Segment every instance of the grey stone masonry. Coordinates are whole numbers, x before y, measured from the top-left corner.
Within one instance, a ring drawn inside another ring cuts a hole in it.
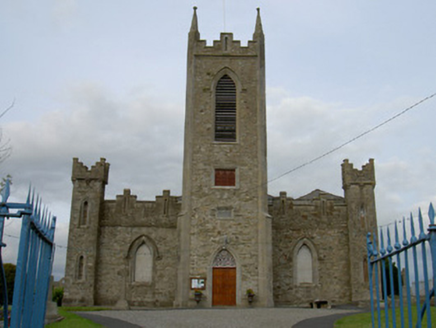
[[[64,305],[105,305],[123,309],[134,307],[209,307],[225,305],[240,307],[271,307],[275,305],[328,305],[365,301],[369,298],[365,235],[377,227],[374,192],[375,184],[374,163],[372,159],[359,170],[346,160],[342,164],[342,184],[345,195],[339,196],[317,189],[302,197],[294,198],[282,192],[276,197],[267,194],[266,108],[265,97],[265,40],[259,10],[257,15],[253,37],[246,46],[233,39],[233,33],[223,33],[210,47],[200,37],[195,8],[188,39],[186,98],[182,196],[174,196],[166,189],[152,201],[139,200],[128,188],[111,200],[105,199],[105,187],[108,182],[109,165],[103,158],[90,169],[74,157],[72,172],[73,186],[66,267]],[[194,291],[201,290],[201,300],[195,299]],[[256,295],[248,297],[248,289]]]

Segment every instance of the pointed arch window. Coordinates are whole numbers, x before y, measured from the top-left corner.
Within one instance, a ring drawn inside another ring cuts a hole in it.
[[[236,267],[236,263],[235,259],[232,254],[228,251],[224,249],[223,248],[216,256],[213,262],[213,267],[227,267],[232,268]]]
[[[153,255],[152,251],[149,246],[144,243],[138,247],[135,254],[134,265],[134,274],[133,281],[143,283],[152,283],[153,261]]]
[[[226,142],[236,142],[236,86],[233,80],[227,75],[223,75],[216,85],[215,96],[215,141]]]
[[[311,250],[304,243],[299,250],[297,254],[297,284],[306,283],[313,283],[313,259]]]

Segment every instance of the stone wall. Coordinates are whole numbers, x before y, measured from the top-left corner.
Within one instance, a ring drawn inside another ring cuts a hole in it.
[[[72,175],[73,189],[71,207],[71,212],[68,241],[68,248],[65,273],[65,282],[64,305],[93,305],[95,301],[95,283],[98,278],[96,275],[96,268],[99,250],[98,245],[100,219],[102,214],[102,204],[104,200],[105,186],[108,181],[109,164],[103,158],[90,168],[87,167],[76,158],[73,159]]]
[[[104,214],[100,223],[99,254],[98,263],[96,297],[96,304],[109,305],[114,305],[121,300],[126,301],[131,306],[171,306],[174,299],[178,244],[176,228],[177,217],[180,210],[179,197],[170,196],[170,191],[164,191],[162,196],[156,196],[156,201],[137,201],[136,196],[132,195],[127,188],[122,195],[118,195],[115,200],[107,200],[104,204]],[[148,243],[153,249],[153,269],[151,282],[135,282],[133,277],[135,249],[143,243]]]
[[[257,16],[253,38],[245,47],[235,40],[232,33],[223,33],[210,47],[200,37],[195,8],[188,40],[188,53],[183,174],[183,201],[166,190],[153,201],[140,201],[127,189],[114,200],[105,200],[105,186],[108,181],[109,164],[102,159],[89,169],[75,158],[72,173],[73,188],[65,283],[65,305],[169,306],[184,307],[195,306],[189,278],[207,278],[202,306],[212,306],[213,261],[221,249],[226,249],[235,261],[232,274],[236,273],[236,306],[248,306],[245,292],[249,287],[257,294],[253,306],[272,306],[276,304],[308,304],[317,299],[335,303],[364,300],[368,283],[364,280],[365,234],[377,227],[374,193],[375,180],[373,160],[357,171],[346,159],[342,166],[344,197],[335,196],[318,190],[297,199],[287,197],[286,193],[268,199],[267,186],[265,77],[265,42],[259,11]],[[215,129],[228,129],[226,125],[216,128],[215,121],[219,115],[234,123],[230,128],[237,136],[224,140],[216,137]],[[234,177],[231,184],[215,184],[214,173],[232,170]],[[144,277],[133,279],[135,270],[152,260],[152,269],[144,265]],[[222,89],[218,88],[220,79],[234,81]],[[134,261],[140,249],[146,262]],[[225,94],[226,100],[219,103],[217,94]],[[225,104],[226,111],[214,109]],[[300,278],[311,271],[312,276]]]
[[[273,217],[273,250],[274,296],[276,304],[308,305],[315,300],[327,300],[329,304],[346,303],[350,300],[349,257],[347,214],[345,200],[341,197],[336,196],[317,190],[308,195],[297,199],[287,198],[285,192],[279,197],[270,198],[270,213]],[[313,283],[298,283],[296,279],[297,262],[296,255],[301,245],[306,245],[311,249],[313,260]]]
[[[101,228],[100,245],[100,254],[98,262],[98,275],[96,299],[96,304],[107,305],[114,305],[120,300],[126,300],[130,306],[165,307],[172,306],[175,288],[177,256],[177,235],[176,230],[171,228],[105,226]],[[132,262],[134,258],[129,252],[131,245],[137,240],[144,237],[152,241],[156,247],[157,251],[153,259],[153,275],[151,283],[140,283],[132,281]]]

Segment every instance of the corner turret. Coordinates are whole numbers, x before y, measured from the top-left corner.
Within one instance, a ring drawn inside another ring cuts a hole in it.
[[[348,159],[344,159],[342,166],[342,174],[343,188],[346,192],[352,185],[370,185],[374,187],[376,183],[375,179],[374,160],[370,158],[368,163],[362,166],[362,169],[360,170],[354,168],[352,163],[349,163]]]
[[[106,163],[106,158],[101,158],[99,162],[94,165],[90,169],[81,162],[77,158],[73,158],[72,176],[71,178],[73,182],[77,180],[86,180],[88,181],[93,180],[97,180],[101,181],[106,185],[108,182],[109,167],[109,163]]]
[[[68,248],[65,275],[65,290],[64,303],[68,305],[80,305],[91,306],[95,304],[98,254],[99,233],[105,193],[105,187],[108,182],[109,169],[109,165],[104,158],[103,158],[89,169],[81,162],[77,158],[73,158],[72,177],[73,187],[68,242]]]
[[[347,205],[348,226],[349,234],[350,275],[351,289],[351,302],[357,302],[366,301],[368,298],[368,284],[367,257],[366,241],[364,237],[369,231],[373,231],[377,228],[377,224],[374,189],[376,184],[375,177],[374,160],[370,159],[368,163],[362,166],[361,170],[355,169],[351,163],[346,158],[342,165],[342,177],[345,200]]]

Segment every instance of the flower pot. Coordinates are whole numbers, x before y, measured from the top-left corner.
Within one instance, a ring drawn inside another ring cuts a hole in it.
[[[202,293],[195,293],[194,296],[194,298],[197,303],[197,304],[201,301],[202,295]]]

